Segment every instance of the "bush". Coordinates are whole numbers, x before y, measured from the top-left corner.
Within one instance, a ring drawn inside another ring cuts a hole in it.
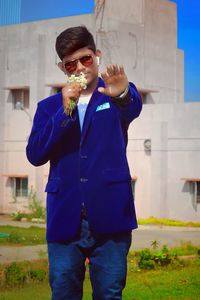
[[[197,261],[197,265],[200,266],[200,248],[198,248],[197,251],[197,256],[198,254]]]
[[[138,267],[141,269],[145,269],[147,270],[154,269],[156,265],[161,266],[166,266],[170,264],[172,264],[175,266],[179,266],[181,265],[179,260],[175,250],[169,250],[166,245],[163,246],[161,250],[155,250],[155,242],[154,245],[154,251],[149,250],[151,249],[146,248],[142,250],[138,253]]]
[[[44,281],[47,277],[47,272],[45,270],[37,269],[31,269],[29,273],[30,279],[41,282]]]
[[[46,280],[47,280],[48,270],[48,264],[47,260],[38,260],[34,261],[14,262],[4,266],[2,265],[1,264],[0,271],[0,289],[4,287],[8,287],[23,286],[26,284],[33,282],[42,282]]]
[[[5,281],[6,285],[11,286],[22,285],[26,281],[27,277],[26,273],[23,270],[15,261],[8,266],[6,267],[4,272],[5,276]]]
[[[167,247],[166,248],[165,244],[161,250],[156,252],[154,255],[154,261],[162,266],[170,264],[171,260],[171,256]]]
[[[28,198],[29,203],[28,208],[30,212],[21,212],[19,211],[12,214],[13,220],[17,221],[21,221],[22,218],[26,218],[30,221],[35,218],[37,221],[38,222],[46,219],[46,210],[44,206],[43,206],[41,202],[37,197],[36,193],[31,187]]]
[[[17,221],[21,221],[22,218],[27,218],[27,213],[23,213],[19,211],[16,212],[11,215],[13,219],[13,220]]]
[[[46,217],[46,210],[43,206],[41,202],[37,197],[36,192],[32,189],[31,188],[29,195],[29,208],[31,212],[31,217],[34,218],[45,219]]]
[[[139,254],[138,265],[140,269],[145,269],[147,270],[154,269],[155,265],[154,260],[154,258],[150,250],[146,248],[142,250],[141,251]]]

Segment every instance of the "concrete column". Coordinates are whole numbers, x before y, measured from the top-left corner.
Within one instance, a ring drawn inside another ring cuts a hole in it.
[[[37,56],[38,54],[37,61],[37,97],[38,101],[43,99],[44,97],[45,99],[45,80],[46,52],[46,35],[42,34],[41,36],[41,33],[38,37],[38,49]],[[43,185],[44,179],[44,167],[42,166],[36,168],[35,179],[36,187],[36,191],[38,199],[43,200],[44,194],[43,189],[44,191],[44,183]]]
[[[32,51],[31,55],[33,59],[31,63],[30,70],[30,102],[31,106],[30,107],[31,115],[34,116],[37,107],[37,103],[45,97],[45,79],[46,73],[45,75],[46,67],[46,35],[40,34],[35,33],[32,38],[31,43],[32,41]],[[44,188],[43,184],[44,178],[44,167],[43,166],[39,167],[32,167],[30,174],[30,178],[29,182],[30,184],[36,192],[38,199],[43,200],[44,196],[44,191],[43,193]],[[37,38],[37,43],[35,42]]]
[[[168,126],[167,122],[154,122],[152,129],[152,140],[151,163],[151,202],[152,203],[151,210],[151,215],[156,217],[167,218],[168,216],[167,194],[168,178]]]
[[[3,31],[3,26],[0,30],[1,39],[0,40],[0,50],[1,48],[0,55],[0,64],[1,68],[0,77],[0,98],[1,104],[0,115],[0,196],[1,194],[0,201],[0,213],[4,212],[3,211],[4,205],[4,201],[6,201],[5,197],[4,196],[4,191],[5,177],[1,176],[4,172],[5,157],[4,152],[4,139],[5,113],[5,106],[6,102],[4,86],[5,86],[5,79],[6,59],[6,40],[4,32],[5,32],[5,28]]]

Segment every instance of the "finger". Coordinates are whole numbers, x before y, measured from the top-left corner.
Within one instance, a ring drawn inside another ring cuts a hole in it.
[[[113,64],[114,75],[118,75],[120,71],[119,67],[116,63],[114,66]]]
[[[67,83],[65,86],[66,88],[71,89],[80,89],[81,87],[80,83],[76,82],[71,82],[73,83]]]
[[[83,89],[83,87],[81,87],[81,84],[77,82],[76,82],[74,83],[73,84],[72,89],[75,91],[80,91],[80,93]]]
[[[105,88],[101,87],[99,87],[98,90],[100,93],[105,94]]]
[[[104,81],[106,81],[108,78],[109,77],[107,73],[106,72],[102,72],[104,73],[101,73],[101,76]]]
[[[109,76],[113,76],[115,71],[114,70],[114,65],[108,65],[107,68],[107,72]]]
[[[113,67],[113,69],[114,75],[118,75],[119,73],[119,65],[118,64],[114,64]]]
[[[82,90],[78,89],[80,88],[70,87],[66,87],[62,89],[62,92],[63,98],[67,98],[65,99],[71,98],[75,99],[79,98]]]
[[[124,75],[125,74],[124,69],[124,68],[121,64],[119,67],[119,71],[121,75]]]
[[[103,87],[99,87],[98,90],[99,92],[108,96],[111,96],[113,94],[112,89],[112,88],[113,87],[109,86],[105,88]]]
[[[81,92],[83,88],[81,86],[79,83],[73,83],[67,86],[67,88],[68,92],[78,92],[76,91]]]

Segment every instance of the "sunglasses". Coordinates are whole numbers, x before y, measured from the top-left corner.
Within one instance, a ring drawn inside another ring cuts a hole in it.
[[[63,63],[66,71],[69,73],[73,73],[77,68],[77,65],[79,61],[83,66],[87,67],[93,64],[93,57],[90,55],[86,55],[82,57],[81,58],[66,62]]]

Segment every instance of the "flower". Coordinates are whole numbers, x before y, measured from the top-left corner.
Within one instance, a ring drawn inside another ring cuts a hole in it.
[[[76,82],[79,83],[82,88],[82,89],[86,89],[87,87],[87,79],[85,77],[84,73],[81,72],[80,75],[72,75],[69,77],[67,82],[70,83]],[[72,112],[76,106],[76,102],[72,99],[70,99],[69,105],[67,109],[65,109],[65,112],[68,116],[68,111],[70,116],[71,116]]]
[[[83,89],[86,89],[87,87],[87,79],[85,77],[84,73],[81,72],[80,75],[71,75],[68,79],[68,83],[71,83],[76,82],[80,84]]]

